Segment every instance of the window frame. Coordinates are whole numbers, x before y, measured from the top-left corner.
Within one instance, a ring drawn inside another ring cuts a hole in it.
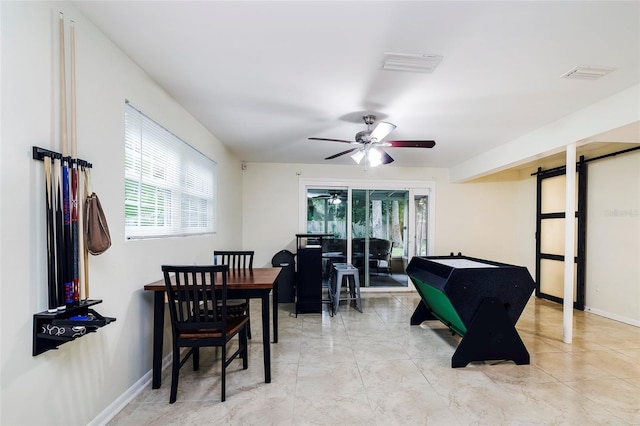
[[[217,163],[180,138],[127,101],[124,110],[125,143],[124,168],[124,231],[126,240],[177,237],[212,234],[216,233]]]

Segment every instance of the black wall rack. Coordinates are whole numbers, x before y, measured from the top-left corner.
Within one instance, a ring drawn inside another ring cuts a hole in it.
[[[33,326],[33,351],[32,355],[36,356],[50,350],[57,349],[60,345],[96,331],[100,328],[112,322],[116,321],[116,318],[104,317],[90,307],[102,303],[102,300],[86,300],[73,305],[67,306],[65,310],[54,312],[43,311],[34,315]]]
[[[62,159],[63,157],[61,153],[38,147],[33,146],[32,151],[32,158],[35,160],[44,161],[44,157],[49,157],[53,159]],[[71,163],[75,163],[80,166],[88,168],[92,168],[92,165],[93,164],[81,159],[74,159],[69,156],[64,158]]]

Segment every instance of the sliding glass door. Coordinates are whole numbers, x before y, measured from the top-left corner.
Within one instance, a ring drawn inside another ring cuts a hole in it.
[[[407,227],[408,201],[409,191],[404,189],[353,189],[352,194],[352,250],[351,263],[358,267],[363,280],[363,285],[367,287],[372,286],[384,287],[393,286],[407,286],[406,277],[403,268],[392,270],[392,258],[396,259],[405,257],[407,253]]]
[[[347,188],[309,188],[307,192],[307,233],[332,233],[337,238],[346,240],[347,234]]]
[[[305,201],[304,208],[301,212],[301,225],[306,233],[333,233],[333,238],[323,239],[324,280],[328,278],[332,263],[348,262],[359,268],[361,286],[375,288],[410,287],[405,271],[411,256],[432,254],[433,248],[431,240],[433,208],[432,190],[429,184],[410,186],[399,184],[395,187],[387,182],[375,183],[343,182],[324,185],[315,181],[311,183],[301,182],[301,194]]]

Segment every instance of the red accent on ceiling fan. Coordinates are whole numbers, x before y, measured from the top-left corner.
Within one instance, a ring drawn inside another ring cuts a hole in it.
[[[435,146],[435,141],[429,140],[397,140],[393,141],[385,141],[384,144],[388,144],[392,147],[397,148],[403,147],[420,148],[431,148]]]

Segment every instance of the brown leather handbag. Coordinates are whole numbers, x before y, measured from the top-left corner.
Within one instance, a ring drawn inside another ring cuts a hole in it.
[[[85,199],[85,232],[87,248],[92,255],[98,255],[104,253],[111,245],[111,239],[109,230],[105,215],[98,197],[94,192]]]

